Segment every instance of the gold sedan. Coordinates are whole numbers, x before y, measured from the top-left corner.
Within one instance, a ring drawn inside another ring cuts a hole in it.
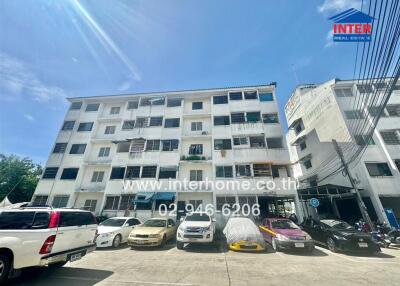
[[[128,238],[128,245],[132,247],[139,246],[145,246],[149,247],[154,246],[164,246],[167,241],[175,237],[176,231],[176,226],[175,222],[171,219],[165,218],[153,218],[148,220],[143,224],[135,228],[130,234]]]

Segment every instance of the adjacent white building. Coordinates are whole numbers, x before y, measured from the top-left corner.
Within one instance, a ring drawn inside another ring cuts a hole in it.
[[[88,209],[98,214],[109,216],[127,214],[145,217],[158,215],[159,205],[164,202],[177,204],[177,214],[183,214],[188,205],[196,206],[210,204],[220,211],[223,204],[260,204],[261,216],[273,212],[283,214],[293,208],[297,201],[295,186],[283,187],[281,179],[291,177],[290,159],[285,137],[282,129],[275,92],[276,84],[267,85],[156,93],[70,98],[70,105],[32,200],[36,204],[46,204],[58,207],[71,207]],[[217,188],[209,184],[185,185],[170,185],[174,182],[191,181],[200,182],[205,181],[211,182],[236,180],[249,182],[249,187],[226,186]],[[127,182],[146,182],[150,184],[124,188]],[[277,187],[272,189],[259,181],[276,181]],[[160,186],[156,188],[151,183],[157,182]]]
[[[289,128],[287,136],[291,159],[294,164],[294,176],[303,182],[299,188],[298,192],[302,207],[302,216],[317,216],[316,212],[308,205],[308,200],[313,197],[320,198],[321,205],[318,209],[319,216],[329,216],[333,215],[351,220],[359,216],[359,210],[349,180],[341,172],[332,177],[325,178],[337,165],[338,159],[331,140],[336,139],[346,155],[352,154],[358,145],[367,145],[366,149],[360,158],[350,165],[353,175],[357,180],[365,203],[372,218],[387,221],[386,209],[392,209],[399,220],[400,216],[400,86],[397,85],[379,121],[371,139],[364,134],[353,134],[355,130],[359,130],[362,123],[371,124],[370,120],[376,115],[377,109],[373,106],[358,105],[359,102],[368,102],[364,99],[372,92],[382,95],[382,89],[387,87],[385,83],[367,85],[359,84],[355,81],[333,79],[321,84],[300,85],[296,88],[285,107],[285,111]],[[317,171],[325,168],[326,172]]]

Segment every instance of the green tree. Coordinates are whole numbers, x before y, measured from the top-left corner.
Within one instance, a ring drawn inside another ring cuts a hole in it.
[[[29,158],[21,158],[17,156],[0,154],[0,203],[8,193],[14,188],[16,188],[8,195],[8,199],[13,203],[30,201],[35,189],[42,171],[42,167],[40,165],[36,164]]]

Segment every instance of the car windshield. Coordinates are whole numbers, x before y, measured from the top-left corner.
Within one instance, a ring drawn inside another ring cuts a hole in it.
[[[193,213],[195,214],[191,214],[187,216],[185,220],[188,221],[202,221],[207,222],[205,221],[210,221],[210,217],[206,214],[205,214]]]
[[[99,224],[102,226],[110,226],[117,227],[122,226],[125,222],[127,220],[123,219],[115,219],[111,218],[113,219],[108,219],[104,221],[101,223]]]
[[[144,223],[143,226],[148,227],[165,227],[166,225],[166,220],[156,219],[151,219],[153,220],[149,220]]]
[[[279,229],[299,229],[299,227],[291,221],[289,220],[276,220],[271,222],[272,226],[272,228]]]
[[[323,220],[322,223],[332,228],[339,229],[352,229],[352,226],[351,226],[347,223],[343,221],[329,220]]]

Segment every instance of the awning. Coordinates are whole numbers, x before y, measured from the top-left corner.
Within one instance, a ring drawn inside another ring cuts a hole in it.
[[[155,194],[154,192],[141,192],[136,195],[134,200],[134,204],[141,203],[151,203]]]
[[[173,192],[158,192],[157,194],[156,192],[155,200],[165,200],[167,201],[174,200],[175,196],[175,193]]]

